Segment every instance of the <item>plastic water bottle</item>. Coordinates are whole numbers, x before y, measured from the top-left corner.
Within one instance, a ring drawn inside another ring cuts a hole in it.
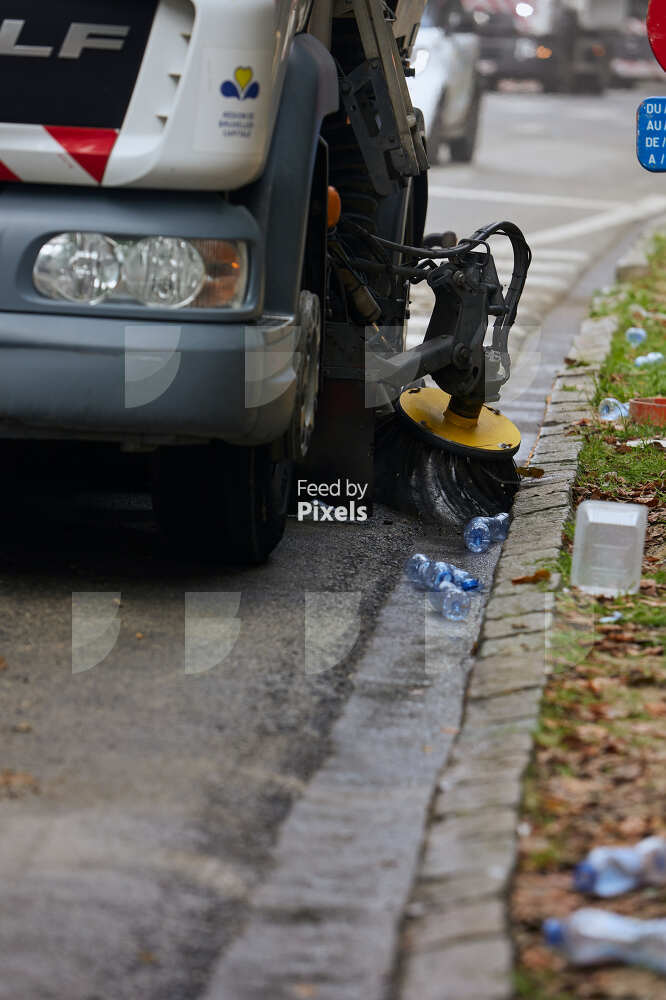
[[[646,355],[642,355],[636,358],[634,364],[639,367],[640,367],[661,362],[664,358],[663,352],[650,352]]]
[[[487,551],[492,543],[505,540],[509,529],[510,517],[509,513],[500,513],[493,517],[476,517],[470,520],[464,529],[464,537],[467,548],[472,552],[479,553]]]
[[[448,582],[464,591],[480,589],[480,581],[465,571],[449,563],[441,561],[432,561],[425,555],[418,553],[408,559],[406,567],[406,576],[415,584],[423,589],[432,590],[437,589],[442,582]]]
[[[629,416],[629,405],[620,401],[614,397],[606,397],[599,404],[598,412],[601,419],[605,421],[615,421]]]
[[[441,561],[434,561],[422,571],[422,581],[427,590],[439,590],[442,583],[450,583],[461,590],[466,591],[479,589],[480,585],[479,580],[463,570],[449,563]]]
[[[550,918],[544,922],[543,931],[546,942],[551,946],[562,951],[572,964],[589,965],[615,961],[644,966],[660,973],[666,973],[666,919],[639,920],[596,909],[586,908],[577,911],[564,920]]]
[[[409,558],[405,567],[405,573],[410,581],[420,587],[424,587],[422,576],[426,569],[430,564],[430,559],[425,555],[421,553],[416,553]]]
[[[632,326],[627,329],[625,333],[625,338],[633,347],[637,346],[646,340],[647,336],[645,329],[637,326]]]
[[[646,838],[635,846],[603,847],[594,848],[588,855],[574,870],[573,880],[574,888],[578,891],[606,898],[614,896],[644,885],[666,886],[666,840],[657,836]]]
[[[432,607],[448,619],[458,621],[465,619],[469,612],[471,605],[470,593],[461,590],[452,583],[447,581],[442,581],[437,589],[429,591],[427,597]]]

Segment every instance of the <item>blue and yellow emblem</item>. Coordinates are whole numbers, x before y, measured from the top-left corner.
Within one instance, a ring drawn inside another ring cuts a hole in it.
[[[224,97],[231,98],[235,98],[239,100],[254,99],[258,97],[260,88],[259,83],[253,80],[253,72],[251,68],[239,66],[234,70],[234,80],[225,80],[221,86],[221,92]]]

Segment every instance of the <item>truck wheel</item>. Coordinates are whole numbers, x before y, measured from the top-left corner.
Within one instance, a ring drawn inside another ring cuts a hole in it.
[[[292,461],[275,457],[271,445],[248,447],[213,442],[207,445],[164,448],[158,453],[154,473],[153,504],[156,517],[164,534],[182,554],[195,558],[233,564],[258,564],[264,562],[281,539],[285,528],[292,473]]]
[[[458,139],[449,141],[449,145],[451,160],[455,162],[468,163],[473,159],[476,144],[480,111],[480,90],[477,88],[472,99],[466,122],[464,135]]]

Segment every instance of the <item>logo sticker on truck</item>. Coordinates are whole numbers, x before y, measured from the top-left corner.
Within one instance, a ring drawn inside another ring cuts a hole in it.
[[[269,95],[270,89],[264,86],[264,73],[270,73],[270,54],[247,51],[232,51],[220,49],[207,49],[203,61],[199,107],[194,148],[202,152],[239,153],[252,156],[264,147],[270,106]]]
[[[255,99],[259,96],[259,83],[255,81],[251,82],[253,77],[253,72],[251,68],[239,66],[234,73],[234,78],[235,82],[231,80],[225,80],[222,84],[220,89],[223,96],[229,98],[235,98],[240,100]]]

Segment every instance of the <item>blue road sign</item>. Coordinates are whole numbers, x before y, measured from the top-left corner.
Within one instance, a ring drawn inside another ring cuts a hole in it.
[[[640,163],[645,169],[654,172],[666,172],[666,97],[648,97],[640,104],[637,110],[637,156]]]

